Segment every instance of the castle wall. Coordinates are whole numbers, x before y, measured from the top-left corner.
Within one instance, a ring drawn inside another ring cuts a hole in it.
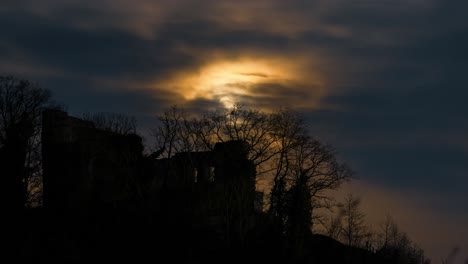
[[[102,204],[112,205],[129,198],[126,190],[133,179],[138,178],[138,162],[142,154],[141,138],[135,135],[121,135],[96,129],[93,123],[69,116],[66,112],[52,110],[48,110],[43,113],[43,129],[42,138],[44,197],[44,206],[60,210],[72,208],[87,208]]]
[[[216,144],[213,151],[178,153],[168,159],[155,159],[143,156],[141,138],[135,135],[122,135],[97,129],[93,123],[69,116],[66,112],[51,110],[43,112],[43,131],[42,135],[44,196],[44,206],[58,210],[85,210],[103,206],[118,208],[137,200],[153,210],[204,220],[223,216],[228,209],[235,216],[252,214],[259,205],[255,206],[258,195],[255,191],[255,166],[247,158],[247,144],[241,141],[230,141]]]

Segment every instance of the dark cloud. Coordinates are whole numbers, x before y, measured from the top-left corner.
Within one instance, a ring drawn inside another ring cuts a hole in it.
[[[56,68],[71,74],[84,76],[85,78],[94,77],[106,78],[125,77],[141,81],[147,79],[162,76],[171,70],[195,66],[199,59],[188,54],[177,52],[171,40],[164,38],[152,41],[140,37],[122,30],[91,31],[77,28],[70,24],[60,23],[54,19],[34,16],[20,16],[14,14],[0,16],[0,29],[3,33],[2,39],[6,46],[5,53],[18,52],[30,61],[38,62],[45,66]]]
[[[466,199],[468,147],[467,99],[468,25],[466,17],[467,1],[455,0],[403,1],[346,0],[326,1],[240,1],[233,5],[223,1],[142,1],[137,5],[130,1],[39,1],[10,1],[0,3],[0,74],[15,74],[37,81],[43,86],[53,90],[58,101],[66,103],[72,112],[93,111],[126,112],[137,116],[145,129],[151,127],[154,114],[174,104],[179,104],[196,113],[223,106],[220,93],[208,98],[198,96],[189,100],[179,91],[166,85],[165,80],[183,78],[184,74],[197,75],[215,60],[227,61],[242,58],[273,58],[270,63],[279,68],[292,69],[299,79],[280,79],[259,69],[240,71],[235,74],[262,80],[255,84],[232,80],[225,85],[250,91],[236,94],[232,97],[240,103],[267,109],[285,106],[301,109],[314,135],[332,144],[359,174],[362,180],[382,185],[389,189],[413,190],[418,193],[436,194],[441,200],[432,208],[438,212],[449,210],[451,217],[458,214],[466,218],[466,212],[460,212],[460,200]],[[312,82],[314,75],[320,76],[320,81]]]
[[[465,147],[460,141],[468,131],[468,126],[465,120],[467,110],[463,93],[453,95],[432,87],[425,87],[429,88],[407,92],[374,91],[362,93],[328,97],[324,100],[325,109],[308,114],[308,119],[314,121],[313,129],[319,135],[340,145],[340,149],[345,152],[350,159],[357,160],[366,167],[362,169],[367,172],[371,167],[374,172],[366,176],[371,180],[380,168],[386,168],[384,173],[379,173],[379,179],[397,185],[403,182],[412,188],[438,188],[441,179],[464,171],[463,160],[468,158]],[[452,183],[449,181],[442,183],[447,185],[447,192]]]
[[[180,106],[184,107],[183,108],[183,109],[190,113],[192,113],[195,115],[202,116],[202,115],[207,113],[208,112],[215,111],[223,108],[224,107],[220,102],[216,100],[212,100],[201,98],[196,98],[196,99],[188,101]]]
[[[304,84],[291,82],[279,83],[273,83],[266,82],[253,85],[250,90],[251,94],[250,96],[244,96],[239,100],[249,105],[255,105],[261,108],[269,108],[271,109],[283,107],[303,107],[305,108],[314,107],[320,95],[322,88],[312,84]]]

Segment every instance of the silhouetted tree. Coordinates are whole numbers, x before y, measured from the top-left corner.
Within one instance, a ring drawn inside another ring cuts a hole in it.
[[[459,253],[460,249],[457,247],[453,247],[448,256],[442,259],[442,264],[452,264],[457,254]]]
[[[105,112],[100,112],[98,113],[87,113],[83,114],[83,119],[89,121],[93,122],[96,128],[124,135],[131,134],[136,134],[137,122],[135,117],[128,116],[124,114],[119,113]]]
[[[391,263],[418,264],[425,264],[430,263],[429,260],[424,257],[424,251],[411,241],[405,233],[400,231],[398,226],[390,215],[387,215],[385,221],[383,222],[377,235],[377,254],[381,256]]]
[[[196,131],[194,126],[198,121],[194,118],[185,110],[176,106],[172,106],[169,110],[165,111],[162,115],[157,116],[158,122],[158,126],[153,131],[153,135],[156,140],[156,149],[160,152],[158,156],[165,158],[169,158],[179,152],[189,152],[206,150],[207,148],[206,144],[201,142],[200,136]]]
[[[200,117],[195,117],[183,109],[173,106],[162,115],[158,116],[158,124],[153,134],[157,142],[157,149],[164,149],[163,157],[169,157],[178,152],[213,150],[216,143],[234,140],[240,140],[246,142],[248,147],[248,157],[257,168],[257,175],[271,172],[275,170],[282,171],[273,164],[283,161],[279,158],[271,162],[278,154],[285,152],[293,142],[293,137],[300,132],[300,129],[304,129],[304,124],[295,120],[296,116],[291,112],[283,110],[270,114],[236,105],[230,109],[223,111],[215,111],[209,112]]]
[[[287,194],[288,190],[291,186],[291,173],[294,162],[292,151],[300,146],[301,142],[297,139],[306,133],[304,124],[298,116],[287,110],[281,109],[281,110],[273,114],[271,119],[273,127],[273,137],[275,140],[274,148],[276,148],[276,154],[270,164],[272,168],[273,178],[273,186],[270,195],[270,205],[269,210],[271,214],[275,216],[283,227],[285,226],[287,218],[287,213],[290,202]]]
[[[285,232],[287,240],[287,247],[293,250],[292,254],[297,255],[302,253],[305,239],[307,237],[311,234],[312,223],[311,219],[312,211],[311,194],[307,184],[307,178],[301,175],[287,193],[288,200],[287,201],[287,217],[285,223]]]
[[[393,217],[389,215],[387,215],[385,221],[381,224],[380,229],[377,235],[378,237],[378,244],[377,246],[381,248],[386,248],[390,246],[396,245],[399,239],[400,235],[400,233],[397,225],[394,221]]]
[[[284,146],[277,156],[276,172],[270,198],[270,211],[274,216],[278,217],[284,233],[291,233],[288,229],[292,226],[308,226],[308,229],[303,229],[304,232],[310,232],[316,219],[321,216],[316,212],[320,208],[330,208],[334,203],[332,197],[326,192],[336,189],[344,182],[352,177],[352,172],[345,164],[339,163],[332,148],[309,136],[301,120],[293,117],[287,117],[284,122],[287,124],[292,120],[294,124],[285,126],[294,128],[285,133],[279,137],[286,137],[279,142],[285,142]],[[298,218],[291,217],[289,208],[296,208],[297,204],[301,204],[303,209],[309,212],[301,217],[301,223],[297,222]],[[288,196],[292,190],[301,190],[302,194],[292,199]],[[298,201],[299,197],[304,200]],[[294,218],[295,223],[291,222]]]
[[[295,158],[292,168],[292,174],[295,181],[301,177],[305,178],[304,183],[310,194],[312,207],[312,211],[321,208],[329,208],[334,205],[334,200],[327,191],[336,189],[344,182],[350,179],[353,173],[347,165],[338,161],[335,152],[329,145],[323,144],[319,141],[307,135],[298,138],[300,143],[297,148],[293,148],[293,155]],[[313,218],[320,216],[312,214]]]
[[[269,172],[269,167],[265,167],[266,163],[272,159],[277,154],[277,150],[273,147],[277,140],[273,136],[274,129],[272,123],[271,115],[254,109],[245,108],[239,105],[235,105],[230,109],[223,111],[215,111],[207,113],[201,118],[193,119],[193,131],[197,137],[197,142],[203,144],[205,149],[212,150],[216,142],[224,142],[234,140],[240,140],[246,142],[248,146],[248,159],[253,162],[257,169],[257,175]]]
[[[337,188],[352,176],[351,170],[344,164],[337,161],[336,154],[330,146],[322,143],[309,135],[304,121],[295,113],[284,108],[272,113],[267,113],[237,105],[228,110],[208,112],[201,117],[194,117],[184,110],[173,107],[158,118],[159,124],[154,133],[158,145],[156,149],[163,150],[161,157],[170,157],[177,152],[185,152],[213,150],[216,142],[224,142],[232,140],[239,140],[247,143],[248,158],[257,168],[257,176],[271,177],[273,182],[270,197],[270,213],[277,221],[283,234],[298,234],[298,228],[306,232],[310,232],[315,209],[331,206],[332,198],[325,192]]]
[[[361,212],[360,206],[361,202],[360,198],[357,198],[351,194],[350,194],[345,197],[343,205],[341,209],[342,221],[343,219],[341,235],[343,239],[348,245],[357,247],[361,247],[363,242],[369,236],[369,232],[364,219],[365,218],[365,214]]]
[[[39,140],[41,113],[42,109],[49,103],[51,96],[50,92],[26,80],[10,77],[0,77],[0,166],[2,172],[2,179],[3,183],[1,192],[4,196],[1,200],[6,204],[6,208],[23,208],[28,198],[28,187],[31,188],[31,184],[32,179],[37,180],[34,176],[38,176],[40,165],[37,155],[40,144]]]
[[[189,168],[193,168],[195,164],[194,156],[190,152],[206,150],[205,144],[200,143],[198,135],[194,131],[194,125],[196,122],[186,110],[173,105],[169,110],[165,111],[162,115],[157,115],[158,126],[153,131],[153,135],[155,139],[156,150],[149,156],[155,158],[169,158],[178,153],[183,152],[187,153],[185,163],[170,163],[171,166],[183,166],[184,170]],[[166,190],[169,174],[166,173],[162,176],[161,199],[166,199]]]
[[[342,230],[342,214],[335,214],[337,215],[332,215],[326,218],[321,223],[324,227],[325,228],[325,232],[323,233],[329,237],[337,240],[340,238]]]

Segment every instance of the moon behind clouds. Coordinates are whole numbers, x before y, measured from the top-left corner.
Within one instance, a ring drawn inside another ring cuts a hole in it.
[[[225,107],[228,108],[237,103],[244,104],[247,97],[251,101],[262,100],[262,98],[270,98],[277,92],[280,94],[288,93],[288,91],[274,91],[275,93],[267,93],[268,89],[274,89],[293,90],[298,84],[305,83],[315,83],[309,92],[314,101],[300,102],[307,99],[303,96],[296,98],[298,105],[308,104],[310,106],[315,106],[323,92],[323,84],[319,77],[315,74],[303,74],[303,70],[291,62],[283,59],[245,58],[241,58],[233,60],[225,59],[216,60],[211,63],[202,66],[197,70],[179,73],[169,78],[158,84],[158,87],[178,92],[187,101],[199,99],[215,100]],[[271,109],[275,106],[267,106],[265,110]]]

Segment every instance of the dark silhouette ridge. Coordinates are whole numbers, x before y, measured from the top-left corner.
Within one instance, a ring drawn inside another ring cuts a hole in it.
[[[200,237],[206,236],[212,245],[205,246],[215,248],[218,253],[220,245],[229,248],[245,242],[247,233],[254,227],[255,208],[262,208],[262,203],[254,199],[262,196],[255,193],[255,167],[246,157],[246,145],[240,141],[232,141],[216,144],[213,151],[176,153],[172,158],[156,159],[154,155],[144,156],[140,137],[133,134],[123,134],[97,129],[93,123],[69,116],[66,112],[55,110],[48,110],[43,113],[42,143],[44,194],[44,214],[39,215],[46,218],[61,219],[55,227],[64,224],[76,226],[77,230],[68,230],[80,236],[72,240],[90,239],[94,241],[105,240],[97,245],[85,243],[89,253],[106,255],[105,251],[94,253],[94,247],[113,245],[117,240],[120,245],[127,245],[124,251],[140,250],[135,240],[143,242],[148,234],[158,232],[156,241],[163,239],[167,252],[199,246],[199,241],[193,241],[189,243],[191,235],[200,233]],[[186,237],[179,242],[173,241],[178,237]]]
[[[255,191],[256,166],[248,158],[248,144],[240,139],[216,143],[211,151],[179,152],[167,158],[159,158],[164,151],[164,147],[149,155],[144,155],[141,136],[129,133],[123,133],[97,128],[93,122],[69,116],[66,112],[58,110],[47,110],[43,112],[42,136],[42,148],[44,195],[44,207],[26,210],[9,217],[11,230],[4,239],[9,242],[10,254],[19,262],[78,263],[123,261],[138,263],[149,261],[187,263],[235,263],[244,262],[281,263],[408,263],[388,257],[393,255],[345,245],[332,238],[311,233],[306,226],[293,223],[307,223],[306,215],[310,210],[302,202],[310,199],[303,183],[299,182],[286,192],[286,198],[293,199],[294,207],[289,208],[288,233],[278,223],[279,219],[273,214],[263,212],[263,193]]]

